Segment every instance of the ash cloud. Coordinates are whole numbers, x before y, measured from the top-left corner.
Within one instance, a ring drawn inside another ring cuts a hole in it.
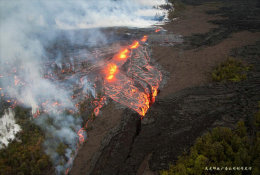
[[[82,120],[66,114],[66,110],[75,110],[75,101],[72,101],[73,89],[64,88],[64,84],[44,78],[44,70],[43,65],[50,59],[49,54],[46,50],[52,43],[57,41],[61,36],[67,39],[71,45],[83,45],[87,43],[92,47],[100,43],[106,44],[106,35],[99,30],[100,27],[147,27],[157,23],[159,18],[164,18],[166,12],[155,7],[165,3],[165,0],[78,0],[74,1],[70,0],[56,0],[52,1],[40,0],[36,1],[30,0],[0,0],[0,87],[6,98],[16,99],[21,106],[32,108],[32,114],[34,114],[44,101],[49,101],[41,110],[46,112],[37,119],[36,123],[41,126],[47,135],[52,135],[53,140],[48,138],[44,144],[47,154],[50,155],[59,175],[69,166],[63,162],[67,161],[55,153],[58,143],[64,143],[68,146],[66,149],[66,157],[69,158],[76,147],[77,141],[77,131],[82,125]],[[90,82],[84,81],[84,91],[89,93],[95,97],[95,89],[93,89]],[[79,36],[72,30],[96,28],[94,30],[90,30],[83,35]],[[57,65],[61,66],[62,56],[55,58]],[[56,102],[63,105],[50,105]],[[51,119],[52,123],[50,124],[47,119]],[[60,162],[66,165],[61,166]],[[89,79],[86,76],[85,80]]]

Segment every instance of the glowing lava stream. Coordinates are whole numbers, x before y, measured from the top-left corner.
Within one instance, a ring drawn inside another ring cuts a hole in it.
[[[109,81],[113,81],[115,77],[115,75],[117,72],[117,65],[113,63],[109,63],[111,64],[108,64],[107,68],[106,72],[107,70],[107,75],[106,79]]]
[[[148,36],[144,35],[142,39],[135,41],[129,46],[124,48],[114,56],[109,63],[102,61],[102,64],[92,65],[93,69],[102,67],[104,74],[104,85],[105,95],[109,97],[115,101],[132,109],[142,116],[145,116],[150,106],[155,100],[162,76],[159,70],[149,64],[150,58],[143,44],[148,40]],[[51,113],[53,109],[58,114],[62,113],[62,112],[66,106],[62,103],[58,101],[50,101],[43,99],[33,108],[35,108],[32,112],[34,118],[36,118],[42,113]],[[79,139],[77,147],[74,155],[72,155],[67,164],[72,165],[73,160],[79,148],[85,141],[87,124],[83,128],[79,129],[77,133]],[[17,87],[27,85],[23,79],[16,74],[16,69],[15,69],[5,75],[0,75],[0,78],[6,78],[6,77],[14,74],[12,84]],[[94,111],[95,116],[99,115],[99,111],[105,103],[107,97],[95,98],[96,101]],[[76,96],[78,95],[74,93],[71,98],[76,108],[67,108],[70,114],[77,113],[80,104]],[[44,78],[53,81],[61,81],[70,78],[70,76],[64,76],[64,79],[62,78],[58,79],[53,72],[44,75]],[[23,104],[23,101],[17,101],[7,96],[5,97],[11,108],[13,108],[18,104]],[[0,91],[2,97],[5,96],[4,91],[1,86]],[[63,75],[69,72],[63,69],[60,71]],[[66,171],[66,174],[70,171],[71,165]],[[69,73],[75,70],[70,68]],[[80,72],[85,75],[89,72]],[[47,66],[54,63],[50,62]],[[84,94],[78,96],[83,96]]]
[[[157,32],[155,33],[160,32],[161,29],[159,28],[158,28],[154,31]]]
[[[105,80],[104,84],[105,88],[105,94],[111,98],[115,101],[129,107],[134,110],[142,116],[146,116],[145,115],[150,106],[150,104],[154,102],[157,95],[157,90],[159,86],[162,76],[159,70],[149,64],[150,59],[146,50],[139,42],[145,43],[149,37],[145,35],[140,41],[134,41],[131,45],[126,48],[122,49],[119,53],[114,56],[111,62],[105,68]],[[129,61],[126,72],[123,72],[118,69]]]

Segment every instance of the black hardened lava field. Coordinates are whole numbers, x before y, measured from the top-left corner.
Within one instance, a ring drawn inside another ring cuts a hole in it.
[[[194,175],[227,174],[256,175],[260,174],[259,132],[260,114],[260,2],[256,0],[110,0],[76,0],[35,1],[4,0],[0,2],[0,175],[164,175]]]

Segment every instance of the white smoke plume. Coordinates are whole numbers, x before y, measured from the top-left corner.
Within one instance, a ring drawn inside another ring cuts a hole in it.
[[[21,130],[21,128],[16,122],[14,116],[15,115],[12,109],[7,109],[4,114],[0,119],[0,149],[1,149],[8,146],[9,142],[15,139],[15,135]]]
[[[0,0],[0,86],[5,98],[9,98],[17,100],[19,104],[32,109],[34,114],[45,100],[49,102],[40,110],[48,112],[38,118],[36,123],[40,125],[47,134],[52,134],[56,141],[54,144],[49,142],[54,140],[47,140],[44,145],[46,149],[46,153],[51,156],[53,162],[57,169],[58,174],[64,171],[65,165],[60,167],[59,162],[64,162],[54,152],[59,141],[68,145],[66,152],[68,157],[76,146],[77,135],[75,132],[82,126],[82,119],[74,117],[70,115],[66,115],[64,111],[71,109],[75,110],[75,102],[70,98],[73,93],[73,89],[69,89],[70,85],[68,83],[65,90],[64,84],[44,78],[44,70],[43,66],[50,58],[46,48],[62,36],[69,40],[71,45],[83,45],[87,43],[93,46],[100,43],[106,43],[106,35],[97,29],[101,27],[148,27],[157,23],[159,19],[163,19],[166,15],[165,11],[156,7],[167,2],[164,0],[55,0],[51,1],[43,0]],[[86,78],[84,81],[84,91],[90,93],[94,96],[95,91]],[[88,30],[83,36],[79,36],[73,30],[95,28],[95,30]],[[56,65],[62,67],[62,55],[56,57]],[[12,112],[3,116],[12,120]],[[20,128],[13,122],[10,123],[17,128],[13,131],[17,132]],[[52,126],[47,122],[46,118],[52,118]],[[63,30],[71,30],[62,35],[61,34]],[[56,102],[63,105],[51,105]],[[70,58],[71,62],[73,66],[73,59]],[[0,125],[0,129],[4,126]],[[1,130],[1,134],[5,132]]]

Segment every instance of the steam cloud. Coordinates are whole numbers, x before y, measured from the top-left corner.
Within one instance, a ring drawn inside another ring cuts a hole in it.
[[[16,124],[14,116],[15,115],[12,109],[7,109],[4,114],[0,119],[0,149],[4,148],[4,147],[8,146],[9,142],[15,138],[15,134],[21,130],[20,126],[17,124]]]
[[[60,112],[70,109],[76,110],[71,97],[73,90],[64,89],[61,84],[44,78],[43,73],[43,66],[48,59],[49,54],[47,53],[46,48],[57,39],[62,30],[70,30],[105,27],[123,26],[126,27],[148,27],[158,22],[158,20],[165,17],[165,11],[155,7],[166,3],[165,0],[75,0],[61,0],[49,1],[41,0],[37,1],[21,0],[0,0],[0,88],[5,97],[16,99],[19,103],[25,107],[32,108],[32,114],[36,112],[42,101],[50,101],[47,105],[43,107],[42,111],[49,111],[41,116],[35,122],[41,126],[48,136],[49,133],[56,139],[50,140],[46,140],[44,144],[47,153],[52,159],[58,174],[62,173],[69,165],[60,166],[60,162],[66,163],[55,151],[59,143],[64,143],[69,146],[66,150],[66,155],[68,160],[75,149],[77,142],[77,136],[76,131],[80,129],[82,125],[82,120]],[[98,30],[91,30],[84,35],[84,39],[76,35],[76,32],[68,32],[64,37],[69,40],[71,44],[83,44],[87,41],[91,41],[92,45],[106,42],[105,34]],[[95,91],[85,77],[84,82],[84,91],[88,92],[94,95]],[[58,66],[61,61],[62,57],[56,57],[56,62]],[[5,118],[13,119],[10,111],[9,115],[5,114]],[[52,119],[52,126],[47,122],[48,117]],[[62,105],[52,106],[54,102],[62,103]],[[13,121],[12,124],[16,127],[15,132],[20,131]],[[0,125],[1,133],[4,126]]]

